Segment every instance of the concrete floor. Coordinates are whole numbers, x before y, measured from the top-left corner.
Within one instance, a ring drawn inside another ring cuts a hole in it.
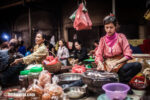
[[[140,99],[143,95],[145,91],[143,90],[134,90],[133,88],[134,94],[132,95],[128,95],[128,97],[132,100],[140,100]],[[80,100],[97,100],[97,96],[92,96],[94,97],[90,96],[92,97],[85,97],[81,99],[77,99]]]
[[[145,92],[144,90],[136,90],[132,89],[134,93],[133,95],[128,95],[128,97],[132,100],[140,100],[140,99],[143,95]],[[72,100],[97,100],[98,96],[91,96],[89,97],[84,97],[80,99],[69,99]],[[21,86],[13,86],[15,87],[10,87],[13,88],[19,88]]]

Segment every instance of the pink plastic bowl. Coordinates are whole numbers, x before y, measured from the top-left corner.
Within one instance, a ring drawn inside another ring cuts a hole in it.
[[[119,100],[124,100],[127,96],[127,92],[129,91],[130,87],[128,85],[120,83],[109,83],[102,86],[102,87],[106,94],[109,99],[112,100],[116,99]]]

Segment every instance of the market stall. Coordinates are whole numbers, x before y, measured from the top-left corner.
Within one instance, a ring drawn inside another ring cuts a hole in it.
[[[132,100],[127,96],[127,92],[129,87],[124,84],[118,83],[119,79],[117,74],[112,72],[98,71],[95,69],[96,65],[94,64],[94,60],[91,56],[90,58],[83,61],[82,65],[76,64],[72,66],[62,66],[59,61],[55,58],[51,56],[49,56],[41,63],[43,64],[32,64],[28,65],[26,69],[20,72],[19,78],[20,84],[20,85],[14,88],[3,89],[1,93],[1,97],[0,98],[4,99],[25,100],[69,100],[73,99],[78,100],[85,100],[90,97],[92,97],[98,100],[108,100],[110,92],[108,95],[107,92],[108,90],[114,88],[114,90],[110,90],[111,91],[121,91],[119,92],[112,92],[111,96],[112,95],[117,95],[118,97],[114,99],[123,98],[128,98],[125,100]],[[137,61],[143,64],[143,67],[149,67],[149,61],[150,55],[148,54],[133,54],[134,59],[132,60],[127,61],[130,62],[135,62]],[[145,79],[141,73],[132,80],[131,86],[132,86],[136,89],[144,89],[147,87],[144,83]],[[117,84],[117,87],[124,88],[121,90],[116,90],[119,88],[115,88],[114,84]],[[105,89],[103,88],[106,84],[110,85],[109,88]],[[138,77],[137,79],[135,78]]]

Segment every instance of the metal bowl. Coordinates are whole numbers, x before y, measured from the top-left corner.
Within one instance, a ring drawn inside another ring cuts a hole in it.
[[[64,91],[70,99],[77,99],[81,98],[85,95],[86,91],[86,89],[82,87],[71,87],[64,90]]]
[[[118,75],[115,73],[102,72],[94,71],[88,71],[84,73],[82,79],[84,84],[87,84],[88,86],[99,87],[103,87],[101,86],[107,83],[118,82]]]
[[[66,73],[58,75],[59,80],[58,84],[60,85],[65,84],[69,84],[76,81],[81,79],[82,78],[82,74],[74,73]]]

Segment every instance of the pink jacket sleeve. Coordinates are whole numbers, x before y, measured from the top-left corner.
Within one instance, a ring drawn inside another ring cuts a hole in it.
[[[120,34],[122,39],[122,45],[123,55],[128,59],[132,59],[133,58],[132,55],[132,51],[129,44],[127,39],[125,35],[124,34]]]
[[[103,56],[104,44],[104,38],[103,36],[100,40],[98,48],[96,52],[95,62],[98,63],[98,61],[104,62],[103,61]]]

